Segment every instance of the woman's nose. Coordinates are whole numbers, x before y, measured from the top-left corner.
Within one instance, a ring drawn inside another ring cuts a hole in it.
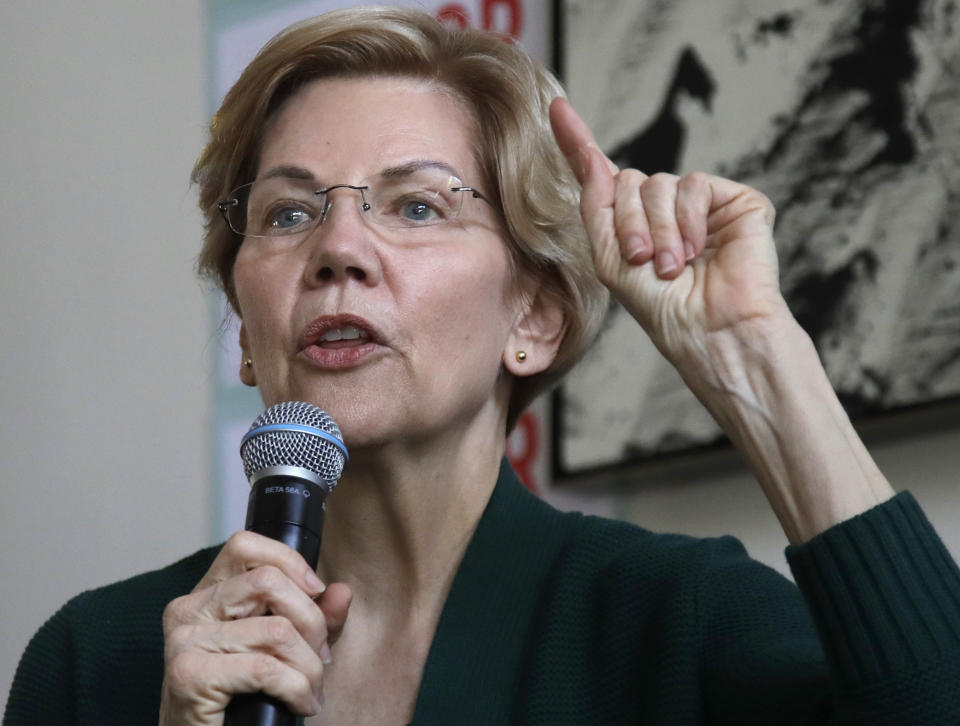
[[[378,284],[382,278],[379,253],[374,232],[363,217],[366,213],[363,198],[355,187],[340,189],[326,197],[320,224],[312,231],[310,239],[310,262],[305,272],[307,283],[313,285],[341,281],[354,280],[369,285]]]

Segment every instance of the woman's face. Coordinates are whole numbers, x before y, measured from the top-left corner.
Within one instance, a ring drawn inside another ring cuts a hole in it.
[[[302,400],[321,406],[339,423],[348,445],[357,447],[426,436],[497,421],[508,394],[500,362],[511,343],[518,307],[508,253],[493,210],[482,200],[464,192],[461,213],[452,223],[413,229],[381,228],[364,219],[358,190],[340,189],[329,192],[330,209],[322,224],[298,238],[245,238],[233,269],[242,320],[241,345],[254,364],[244,375],[255,381],[267,406],[286,400]],[[383,170],[399,170],[424,163],[451,168],[467,187],[482,185],[472,152],[476,140],[472,121],[461,102],[436,87],[409,78],[322,79],[305,86],[283,106],[265,134],[256,178],[279,174],[308,176],[318,189],[340,184],[368,183],[374,195]]]

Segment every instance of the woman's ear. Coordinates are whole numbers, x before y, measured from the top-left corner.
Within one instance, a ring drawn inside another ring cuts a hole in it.
[[[247,336],[245,325],[241,320],[239,332],[239,345],[241,352],[241,359],[239,373],[239,378],[243,384],[252,387],[256,387],[256,379],[254,369],[254,362],[248,351]]]
[[[512,374],[518,376],[527,376],[542,372],[550,367],[555,358],[566,329],[566,318],[562,305],[555,299],[544,294],[542,286],[538,284],[526,288],[520,302],[520,309],[506,345],[502,358],[505,368]]]

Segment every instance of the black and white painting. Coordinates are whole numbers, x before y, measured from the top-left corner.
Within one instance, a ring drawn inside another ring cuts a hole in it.
[[[615,161],[649,172],[707,170],[750,184],[767,194],[778,208],[776,235],[783,291],[793,312],[812,337],[841,400],[854,417],[960,395],[960,2],[947,0],[564,0],[563,70],[571,99],[594,130],[600,144]],[[556,461],[560,477],[713,444],[721,438],[719,429],[622,309],[613,307],[601,340],[558,393]]]

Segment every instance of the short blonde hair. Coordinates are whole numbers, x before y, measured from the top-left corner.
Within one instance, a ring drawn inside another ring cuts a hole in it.
[[[242,240],[220,218],[217,203],[238,186],[253,180],[265,127],[280,105],[308,82],[327,77],[405,76],[440,83],[460,97],[478,121],[477,163],[487,195],[503,216],[505,237],[515,269],[540,281],[539,294],[559,305],[565,315],[565,331],[554,363],[542,373],[514,379],[508,413],[508,431],[533,398],[550,388],[576,363],[598,332],[607,306],[607,293],[594,274],[588,242],[578,213],[579,187],[554,140],[548,121],[549,103],[564,92],[555,77],[511,43],[490,32],[446,26],[421,11],[396,8],[359,8],[333,12],[289,26],[264,46],[230,90],[210,123],[210,140],[195,165],[192,177],[199,187],[199,205],[205,216],[206,232],[198,263],[200,273],[213,279],[239,314],[232,269]]]

